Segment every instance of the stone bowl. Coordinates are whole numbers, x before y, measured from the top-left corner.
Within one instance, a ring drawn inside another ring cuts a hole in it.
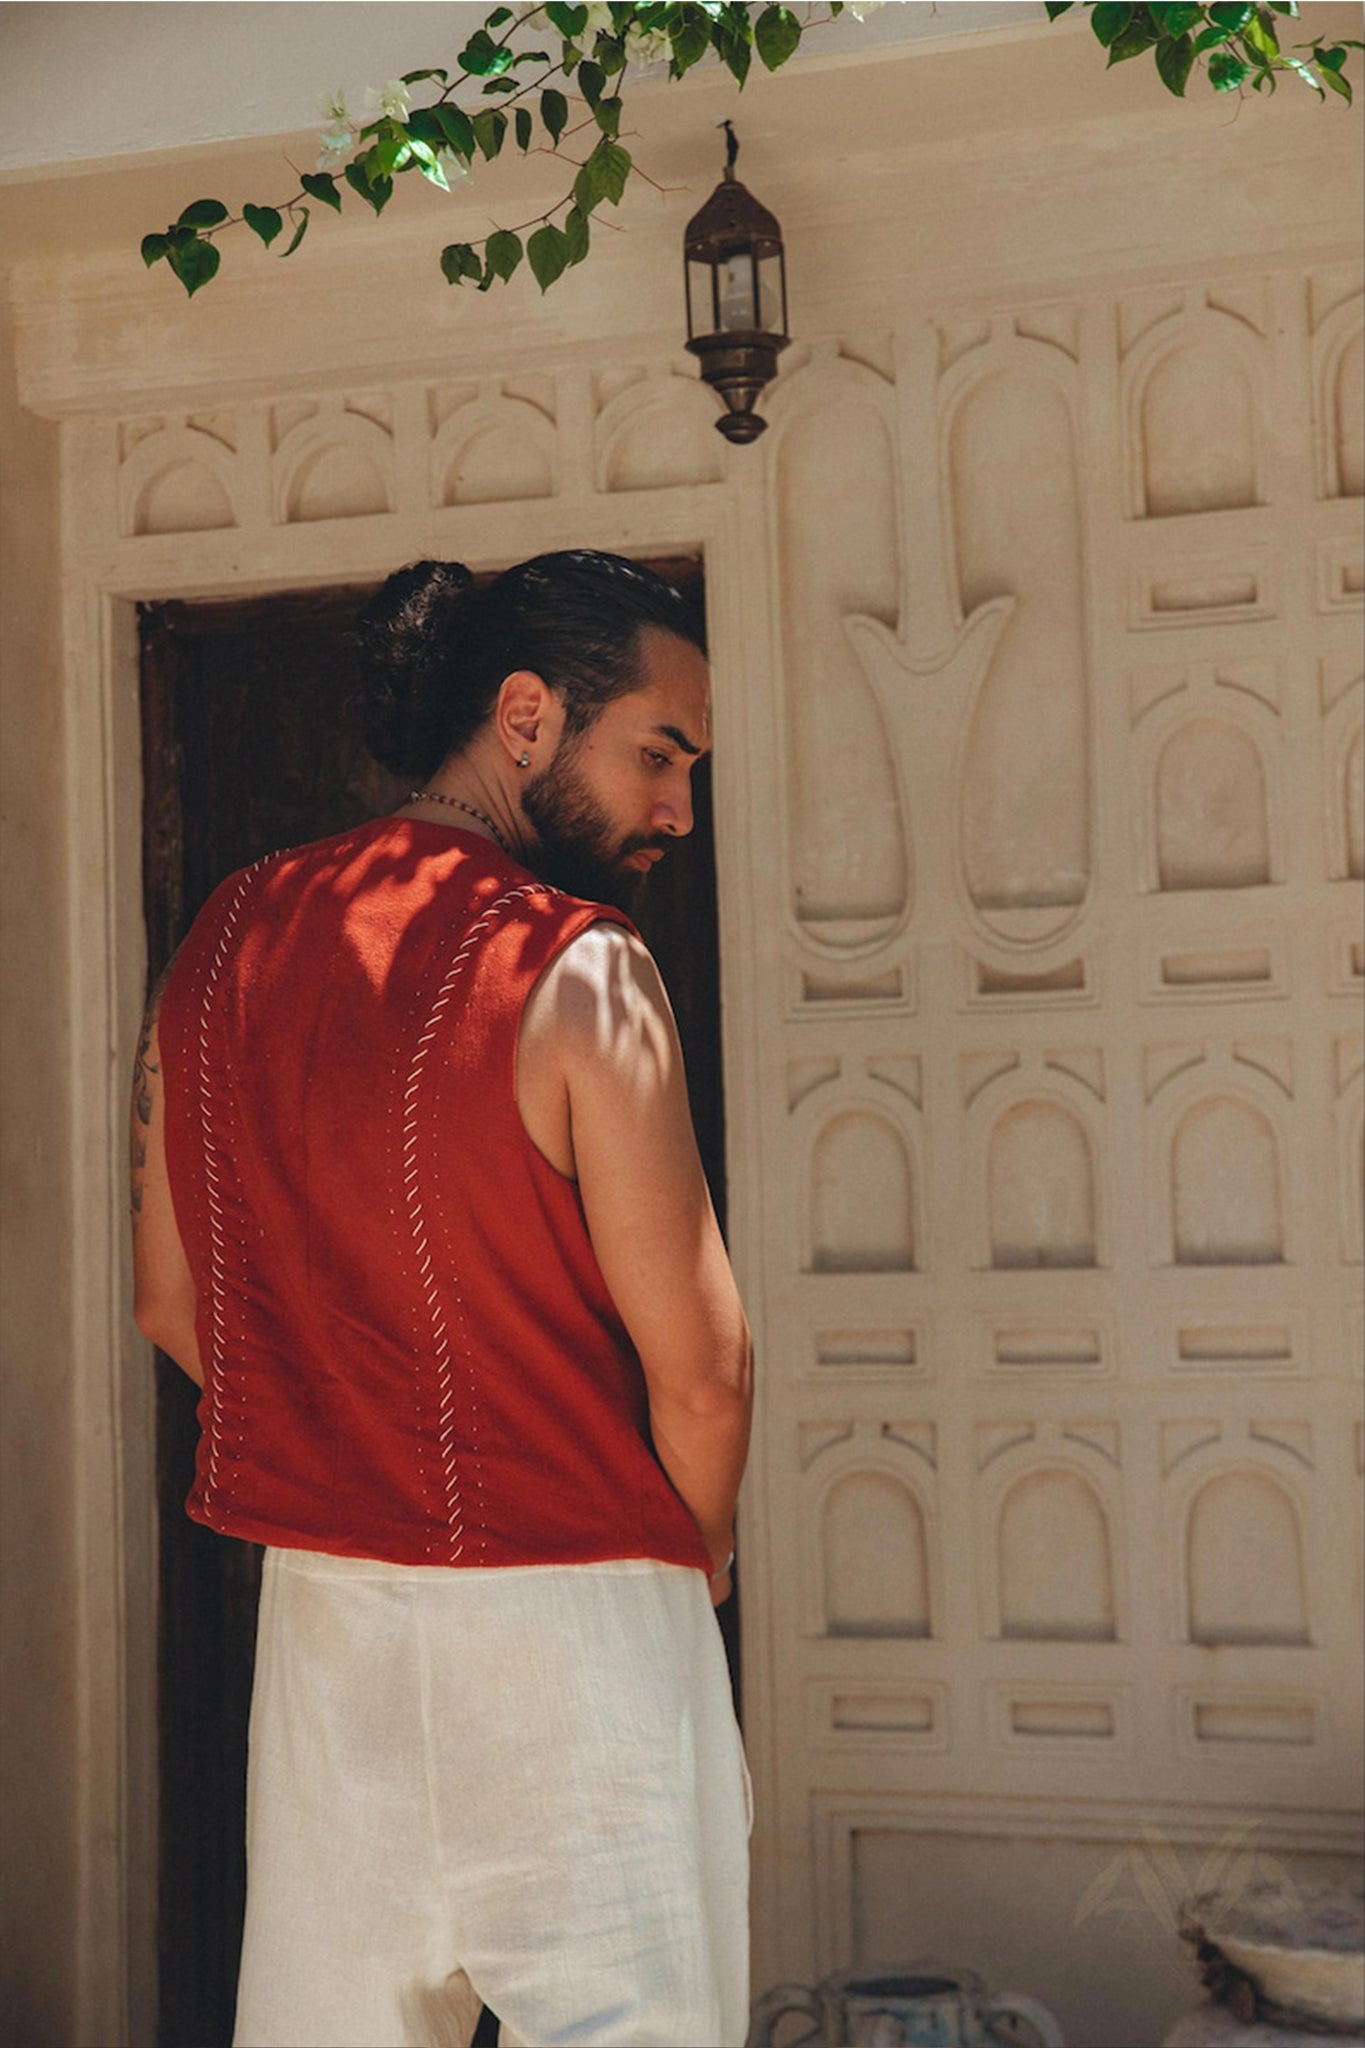
[[[1233,1968],[1253,1980],[1259,1996],[1287,2019],[1303,2018],[1340,2033],[1365,2025],[1365,1884],[1308,1879],[1286,1883],[1258,1880],[1231,1894],[1211,1890],[1188,1897],[1181,1910],[1180,1935],[1194,1952],[1202,1942],[1213,1945]]]

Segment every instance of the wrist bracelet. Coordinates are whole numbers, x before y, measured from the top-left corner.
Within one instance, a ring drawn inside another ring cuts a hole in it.
[[[729,1574],[735,1562],[735,1553],[732,1548],[723,1566],[711,1574],[711,1583],[723,1578]]]

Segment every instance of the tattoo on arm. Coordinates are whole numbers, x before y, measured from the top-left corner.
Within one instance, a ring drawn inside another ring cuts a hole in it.
[[[151,1042],[158,1018],[163,994],[173,963],[173,958],[158,978],[151,992],[141,1025],[133,1070],[130,1130],[131,1205],[134,1232],[143,1206],[143,1176],[147,1159],[147,1131],[152,1119],[155,1091],[160,1081],[161,1067],[151,1057]]]

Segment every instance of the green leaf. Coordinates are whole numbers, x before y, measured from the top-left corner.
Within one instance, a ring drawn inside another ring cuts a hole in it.
[[[435,153],[428,144],[415,140],[411,146],[412,158],[425,178],[444,191],[450,191],[449,183]]]
[[[483,275],[483,266],[472,245],[465,243],[454,243],[441,250],[440,265],[448,283],[457,284],[465,278],[480,279]]]
[[[581,33],[587,22],[587,9],[585,5],[556,4],[556,0],[551,0],[545,10],[548,20],[565,38],[572,38]]]
[[[1287,60],[1288,68],[1292,69],[1316,93],[1320,100],[1325,102],[1326,96],[1321,80],[1311,67],[1298,59],[1292,57]]]
[[[499,46],[482,27],[471,38],[465,49],[460,52],[457,60],[463,70],[472,75],[482,77],[501,74],[511,67],[514,53],[508,48]]]
[[[376,215],[381,212],[392,192],[392,179],[386,176],[372,177],[364,164],[353,163],[345,166],[343,174],[347,183],[369,204]]]
[[[485,96],[511,93],[515,93],[520,89],[517,81],[511,77],[496,77],[486,79],[480,90]]]
[[[564,234],[552,224],[545,224],[530,237],[526,252],[529,263],[543,294],[562,274],[569,261],[568,245]]]
[[[152,233],[143,237],[140,247],[142,259],[149,269],[154,263],[165,258],[171,246],[167,236],[161,233]]]
[[[568,101],[562,93],[554,89],[545,89],[540,96],[540,110],[541,118],[554,145],[557,145],[568,119]]]
[[[1117,63],[1137,57],[1150,48],[1157,39],[1154,31],[1143,19],[1137,18],[1109,45],[1108,69]]]
[[[597,182],[594,167],[596,157],[590,157],[577,173],[572,189],[574,203],[584,216],[589,216],[604,196]]]
[[[1246,4],[1246,0],[1220,0],[1220,4],[1209,6],[1209,18],[1212,23],[1229,28],[1231,32],[1238,33],[1255,15],[1255,5]]]
[[[588,253],[590,242],[590,226],[588,218],[577,206],[571,206],[566,216],[563,233],[568,251],[568,263],[574,265],[582,261]]]
[[[520,263],[523,253],[523,246],[520,237],[511,231],[498,231],[489,237],[485,246],[485,267],[490,276],[509,279]]]
[[[303,190],[316,200],[340,212],[342,202],[333,175],[325,173],[310,173],[302,176],[300,182]]]
[[[460,108],[451,104],[445,104],[434,110],[448,144],[455,152],[467,161],[473,157],[476,145],[473,125],[468,115]]]
[[[195,235],[190,240],[171,244],[167,251],[167,259],[172,270],[185,288],[190,297],[217,274],[221,259],[217,247]]]
[[[204,199],[192,203],[185,208],[179,216],[176,225],[196,230],[215,227],[229,218],[228,209],[222,202],[212,199]],[[200,282],[208,281],[204,277]]]
[[[1194,46],[1197,54],[1225,44],[1229,40],[1233,32],[1230,28],[1211,23],[1196,36]]]
[[[1331,67],[1321,66],[1322,81],[1327,87],[1346,99],[1349,105],[1353,97],[1351,85],[1348,80]]]
[[[770,5],[758,16],[754,28],[754,40],[761,61],[770,72],[779,68],[799,46],[802,33],[798,19],[788,6]]]
[[[1242,32],[1242,41],[1250,50],[1268,63],[1280,62],[1279,46],[1273,24],[1263,22],[1254,16],[1245,26]]]
[[[594,45],[594,57],[606,76],[612,76],[624,69],[626,59],[624,45],[619,39],[604,32],[599,32]]]
[[[614,205],[619,204],[632,166],[631,155],[621,144],[603,139],[598,145],[588,162],[597,164],[595,181],[599,190]]]
[[[710,25],[704,12],[697,5],[682,8],[681,17],[668,25],[672,55],[671,75],[681,76],[706,54],[711,42]]]
[[[402,83],[409,86],[434,78],[439,79],[443,84],[447,83],[449,74],[446,70],[437,68],[428,68],[402,75]]]
[[[295,226],[293,235],[287,247],[281,253],[281,260],[290,256],[297,250],[303,238],[308,226],[310,215],[310,210],[305,208],[300,210],[300,216]]]
[[[487,16],[485,26],[491,29],[502,25],[513,17],[513,9],[506,6],[500,6]]]
[[[1045,0],[1045,9],[1050,21],[1054,21],[1071,8],[1075,0]]]
[[[1173,95],[1183,97],[1194,59],[1193,39],[1186,33],[1177,39],[1165,38],[1157,46],[1155,57],[1156,68],[1163,83]]]
[[[713,44],[738,84],[742,88],[749,72],[752,58],[752,46],[749,39],[724,24],[717,26],[712,37]]]
[[[530,147],[533,133],[533,121],[530,111],[524,107],[518,107],[514,114],[514,122],[517,145],[524,154]]]
[[[1210,81],[1215,91],[1222,92],[1234,90],[1241,86],[1251,74],[1252,67],[1227,50],[1219,49],[1210,58],[1208,70]]]
[[[513,68],[527,64],[547,64],[551,61],[548,53],[538,50],[527,50],[513,55]]]
[[[1322,70],[1339,74],[1347,60],[1346,50],[1340,46],[1327,48],[1313,47],[1313,59]]]
[[[585,59],[578,68],[577,76],[579,89],[591,109],[596,107],[605,83],[606,74],[597,63]]]
[[[242,212],[245,223],[262,241],[267,248],[283,229],[283,216],[276,208],[260,207],[249,203],[244,204]]]
[[[1091,11],[1091,25],[1093,33],[1102,46],[1110,47],[1128,26],[1133,16],[1133,6],[1126,4],[1109,4],[1109,0],[1101,0]]]
[[[1190,0],[1171,0],[1171,4],[1163,4],[1163,0],[1152,0],[1146,9],[1165,38],[1176,39],[1190,32],[1203,20],[1203,6],[1196,4],[1190,4]]]
[[[599,100],[593,111],[599,129],[610,138],[614,138],[618,135],[621,115],[621,97],[615,96]]]
[[[410,138],[405,127],[392,121],[386,121],[383,132],[367,154],[365,161],[372,183],[376,177],[385,176],[406,166],[411,152]]]
[[[508,123],[506,114],[499,110],[481,110],[472,117],[472,128],[474,137],[485,159],[491,160],[498,155],[502,147]]]

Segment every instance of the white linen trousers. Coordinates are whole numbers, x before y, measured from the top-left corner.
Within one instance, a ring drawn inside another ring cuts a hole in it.
[[[702,1573],[647,1560],[493,1569],[410,1567],[272,1547],[265,1556],[249,1739],[247,1907],[234,2048],[468,2048],[482,1998],[499,2014],[509,2048],[740,2048],[747,2032],[749,1783],[718,1629]]]

